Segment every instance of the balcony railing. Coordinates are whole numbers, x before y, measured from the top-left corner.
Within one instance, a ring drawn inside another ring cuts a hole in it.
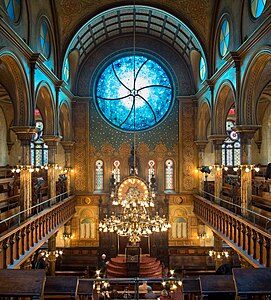
[[[38,204],[26,210],[21,211],[10,217],[4,220],[0,221],[0,226],[3,222],[8,225],[9,229],[0,235],[0,268],[13,268],[21,264],[34,250],[38,248],[50,238],[60,226],[64,225],[75,213],[75,201],[74,196],[69,196],[69,192],[66,192],[48,200],[40,204]],[[28,218],[24,218],[27,214]]]
[[[243,209],[239,206],[219,198],[212,202],[200,196],[196,195],[194,197],[194,212],[203,222],[209,226],[224,240],[234,249],[254,266],[257,267],[271,267],[271,260],[270,262],[271,252],[270,248],[271,242],[271,233],[258,225],[256,220],[260,218],[265,221],[266,226],[271,221],[270,219],[262,216],[252,211]],[[248,218],[244,218],[244,217],[232,212],[235,205],[237,210],[243,211],[243,215],[248,216]],[[230,207],[222,207],[222,206],[230,205]]]

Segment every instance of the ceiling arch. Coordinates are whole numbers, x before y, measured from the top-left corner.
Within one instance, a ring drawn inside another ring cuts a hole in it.
[[[66,52],[66,57],[72,50],[77,50],[79,54],[79,65],[95,47],[109,39],[125,34],[134,34],[136,39],[136,34],[144,34],[153,36],[169,44],[181,54],[189,65],[190,63],[190,52],[193,50],[198,50],[205,59],[205,55],[203,49],[199,41],[191,30],[181,21],[172,15],[160,9],[141,5],[126,5],[107,10],[97,15],[88,21],[76,34],[72,40]]]

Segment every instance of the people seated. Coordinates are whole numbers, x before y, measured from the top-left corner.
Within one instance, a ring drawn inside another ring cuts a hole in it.
[[[128,288],[129,287],[125,287],[124,290],[123,295],[122,293],[122,298],[125,299],[131,299],[132,297],[133,296],[129,293]]]
[[[161,292],[161,294],[159,298],[161,299],[159,300],[166,300],[170,299],[170,297],[168,291],[165,289],[164,288]]]
[[[148,286],[147,288],[147,292],[144,296],[145,299],[156,299],[157,297],[157,296],[153,291],[151,286]]]
[[[150,287],[147,283],[147,281],[143,281],[141,285],[138,286],[138,290],[139,294],[146,294],[148,290],[146,289],[149,287]]]

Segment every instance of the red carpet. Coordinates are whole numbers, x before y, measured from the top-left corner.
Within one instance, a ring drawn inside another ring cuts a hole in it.
[[[160,261],[155,258],[147,256],[141,255],[140,266],[140,272],[139,277],[153,278],[157,278],[162,277],[162,266],[160,262]],[[119,257],[112,258],[109,263],[107,267],[107,277],[110,278],[117,278],[130,277],[128,273],[126,264],[124,256],[117,256]]]

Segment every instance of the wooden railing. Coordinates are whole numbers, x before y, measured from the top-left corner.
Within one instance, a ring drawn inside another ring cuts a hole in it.
[[[59,227],[64,225],[75,213],[75,201],[74,196],[69,196],[69,197],[59,202],[53,199],[54,203],[36,215],[29,218],[22,223],[19,222],[17,227],[10,230],[0,236],[0,269],[11,268],[15,268],[19,266],[34,250],[39,248],[44,243],[54,234]]]
[[[211,202],[200,196],[196,195],[194,197],[194,213],[200,220],[212,228],[212,230],[255,267],[271,267],[271,259],[270,261],[271,253],[271,234],[248,220],[240,216],[235,214],[223,207]]]

